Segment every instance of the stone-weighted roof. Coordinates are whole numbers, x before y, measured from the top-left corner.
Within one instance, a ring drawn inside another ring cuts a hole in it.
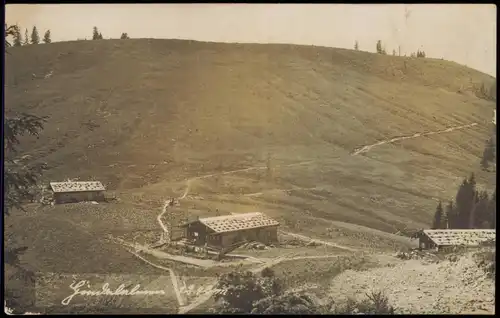
[[[260,212],[253,212],[251,213],[237,214],[205,218],[201,218],[197,221],[203,224],[217,233],[221,233],[228,232],[244,230],[269,227],[274,226],[278,226],[279,222],[270,218],[264,214]]]
[[[492,229],[437,229],[435,230],[425,230],[423,231],[436,245],[441,246],[452,246],[457,245],[472,246],[479,246],[480,244],[489,240],[495,240],[496,236],[496,230]]]
[[[50,182],[50,186],[53,192],[57,193],[72,192],[77,192],[100,191],[106,190],[102,183],[98,181],[90,181],[86,182]]]

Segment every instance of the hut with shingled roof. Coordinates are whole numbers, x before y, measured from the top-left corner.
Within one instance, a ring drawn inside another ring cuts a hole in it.
[[[478,247],[482,244],[491,240],[495,240],[496,236],[496,229],[435,229],[433,230],[421,230],[417,236],[419,240],[419,247],[425,249],[433,249],[440,250],[444,248],[461,246],[468,247]]]
[[[204,218],[200,218],[196,220],[179,225],[185,229],[185,238],[191,242],[198,246],[206,246],[217,249],[225,249],[236,244],[246,241],[257,241],[268,245],[278,242],[278,235],[277,235],[279,223],[260,212],[255,212],[251,213],[236,214]]]
[[[79,182],[75,182],[69,181],[67,182],[51,182],[50,185],[53,195],[54,202],[57,204],[68,203],[73,203],[87,201],[104,201],[105,198],[104,195],[105,188],[101,182],[97,181]]]

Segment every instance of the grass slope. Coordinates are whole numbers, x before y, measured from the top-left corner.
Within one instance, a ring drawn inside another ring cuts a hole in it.
[[[70,178],[99,179],[118,194],[125,206],[144,201],[146,214],[137,214],[154,224],[154,217],[166,196],[183,194],[187,178],[220,172],[265,165],[269,153],[274,176],[270,179],[263,168],[192,181],[186,202],[189,213],[203,215],[209,211],[263,211],[279,219],[284,228],[317,236],[374,247],[380,241],[358,234],[369,229],[390,232],[405,225],[422,227],[429,224],[437,199],[451,199],[461,179],[473,171],[477,172],[479,184],[492,189],[496,176],[478,170],[485,139],[491,132],[490,122],[495,103],[477,98],[472,91],[473,85],[491,85],[494,78],[449,61],[387,56],[357,51],[309,46],[205,43],[192,41],[138,39],[67,42],[11,48],[6,56],[5,97],[6,112],[13,110],[51,116],[39,140],[23,139],[23,153],[49,164],[46,181]],[[354,149],[386,139],[474,123],[479,125],[468,129],[401,141],[376,147],[367,153],[351,156]],[[84,217],[110,232],[124,225],[102,216],[97,220],[91,210]],[[67,225],[37,221],[26,235],[34,235],[48,227],[62,229]],[[281,166],[299,162],[308,162],[301,166]]]

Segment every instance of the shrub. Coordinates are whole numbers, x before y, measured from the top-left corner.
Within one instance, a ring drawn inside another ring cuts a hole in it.
[[[476,254],[475,255],[475,260],[478,266],[479,267],[483,269],[488,275],[489,277],[494,279],[495,278],[496,268],[496,255],[495,251],[491,250],[487,251],[483,251]]]
[[[394,309],[389,303],[388,297],[381,291],[377,292],[373,292],[369,294],[366,294],[366,298],[360,301],[357,301],[349,297],[346,302],[342,304],[335,306],[334,311],[335,314],[370,314],[374,315],[385,314],[394,314]]]
[[[273,297],[268,297],[256,302],[253,307],[252,314],[320,314],[324,313],[321,306],[309,295],[296,293],[289,293]]]

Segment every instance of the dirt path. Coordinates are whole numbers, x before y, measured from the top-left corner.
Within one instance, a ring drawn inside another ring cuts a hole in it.
[[[196,180],[199,180],[221,175],[227,175],[241,172],[245,172],[255,170],[260,170],[267,169],[267,166],[258,166],[256,167],[252,167],[234,170],[218,173],[214,173],[196,177],[190,178],[186,180],[186,187],[182,196],[178,197],[177,200],[178,201],[185,199],[189,193],[191,187],[191,183]],[[165,243],[168,239],[169,235],[169,231],[167,226],[162,220],[163,216],[168,212],[169,202],[167,199],[164,204],[162,211],[157,217],[157,221],[162,229],[163,233],[159,243],[157,244]],[[305,161],[303,162],[283,165],[279,165],[275,166],[276,168],[285,167],[291,167],[295,166],[306,165],[315,162],[313,161]]]
[[[281,233],[285,235],[292,236],[305,241],[313,242],[333,247],[346,250],[348,251],[355,252],[359,251],[360,250],[340,245],[330,242],[317,239],[313,239],[313,238],[298,234],[289,232],[279,231]]]
[[[234,170],[219,173],[215,173],[196,177],[188,179],[187,181],[188,185],[188,189],[186,189],[186,190],[183,197],[185,197],[188,193],[190,181],[199,180],[208,178],[221,175],[227,175],[242,172],[252,171],[255,170],[262,170],[267,169],[267,166],[255,166],[257,167],[252,167]],[[310,164],[314,162],[315,161],[310,160],[291,164],[276,165],[275,168],[288,167],[298,166]]]
[[[295,187],[284,189],[271,189],[260,192],[251,193],[245,194],[242,196],[250,197],[254,197],[263,195],[267,193],[277,192],[275,193],[284,192],[295,191],[300,190],[304,191],[305,190],[322,190],[326,188],[324,187],[316,186],[314,187]]]
[[[241,169],[234,170],[218,173],[209,174],[201,176],[190,178],[186,180],[186,187],[184,192],[182,196],[178,197],[177,200],[178,201],[185,199],[189,193],[191,186],[192,181],[204,179],[220,175],[227,175],[242,172],[257,170],[267,169],[267,166],[258,166],[256,167],[252,167]],[[162,229],[163,231],[161,242],[168,240],[168,228],[162,220],[163,216],[168,212],[169,202],[167,199],[164,204],[162,211],[157,217],[157,221]],[[315,162],[313,161],[303,161],[305,162],[293,163],[295,164],[277,165],[276,168],[283,167],[291,167],[295,166],[306,165]]]
[[[167,213],[169,204],[169,200],[165,201],[162,211],[157,217],[157,221],[162,229],[163,231],[161,235],[160,242],[157,243],[159,244],[165,243],[168,241],[169,235],[168,227],[162,222],[162,217]]]
[[[178,314],[185,314],[197,308],[206,302],[212,297],[215,292],[215,287],[217,282],[209,287],[210,292],[207,293],[201,296],[196,300],[192,303],[186,306],[179,308]],[[283,256],[270,260],[259,266],[250,271],[255,274],[262,272],[261,271],[266,268],[274,266],[287,259],[287,257],[290,253]]]
[[[412,135],[392,138],[369,145],[364,146],[360,148],[355,149],[352,153],[353,156],[370,151],[374,147],[385,144],[391,143],[402,140],[409,139],[432,135],[436,134],[440,134],[453,131],[472,127],[478,125],[477,123],[472,123],[472,124],[457,126],[452,127],[442,130],[424,133],[416,133]]]
[[[171,278],[172,283],[177,300],[180,307],[185,305],[185,303],[180,291],[180,290],[177,277],[174,272],[174,271],[169,268],[158,265],[151,262],[144,258],[134,251],[130,249],[130,248],[123,244],[121,244],[124,248],[127,251],[141,260],[154,267],[163,270],[168,271]]]
[[[308,256],[293,256],[294,252],[269,260],[261,265],[250,271],[256,275],[266,268],[270,268],[284,262],[305,259],[316,259],[333,258],[337,258],[341,255],[330,255]],[[203,304],[207,301],[214,295],[216,282],[209,287],[211,291],[199,297],[197,300],[190,304],[179,309],[179,314],[184,314],[189,312],[197,308]]]

